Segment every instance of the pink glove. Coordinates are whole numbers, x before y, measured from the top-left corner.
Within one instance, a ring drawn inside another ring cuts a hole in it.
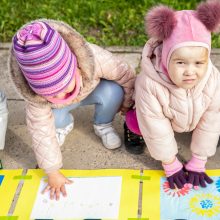
[[[193,154],[191,159],[185,166],[186,171],[188,171],[188,179],[187,177],[188,186],[192,188],[193,186],[195,190],[196,189],[199,189],[199,186],[204,187],[206,187],[206,182],[209,184],[213,182],[213,181],[205,172],[205,165],[207,161],[207,158],[203,159],[200,158],[194,154]]]
[[[183,187],[186,182],[187,177],[186,176],[185,172],[183,170],[183,166],[181,162],[176,158],[175,159],[171,164],[163,164],[162,162],[163,169],[164,167],[165,174],[169,183],[169,185],[171,189],[175,189],[175,184],[179,189],[183,188]]]

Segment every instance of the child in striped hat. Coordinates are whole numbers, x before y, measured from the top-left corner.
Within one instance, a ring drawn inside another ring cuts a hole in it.
[[[13,38],[13,42],[10,60],[10,72],[12,80],[17,90],[27,103],[26,108],[26,116],[28,128],[32,136],[33,148],[40,168],[43,168],[48,175],[48,185],[44,191],[50,191],[51,198],[59,198],[61,192],[66,196],[65,184],[71,182],[58,171],[62,166],[62,158],[60,148],[64,141],[65,137],[73,128],[73,117],[70,111],[76,107],[95,104],[94,125],[94,130],[96,135],[100,137],[104,146],[109,149],[114,149],[121,146],[121,139],[113,127],[112,122],[116,114],[120,109],[123,113],[132,105],[132,95],[135,77],[134,70],[126,63],[115,57],[109,52],[95,45],[86,42],[84,38],[72,28],[65,23],[52,20],[41,19],[27,24],[18,31]]]

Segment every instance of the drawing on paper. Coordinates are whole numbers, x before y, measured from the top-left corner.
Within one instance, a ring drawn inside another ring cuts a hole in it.
[[[186,187],[180,190],[178,189],[173,190],[169,188],[169,185],[165,177],[161,178],[160,201],[160,219],[179,219],[202,220],[220,220],[220,177],[212,177],[215,183],[210,184],[205,188],[199,188],[199,190],[190,189]],[[169,212],[166,211],[169,210]]]
[[[216,182],[216,187],[218,192],[220,192],[220,176]]]
[[[201,194],[197,194],[190,199],[189,204],[190,207],[192,211],[193,212],[200,216],[212,217],[218,215],[220,212],[220,199],[219,195],[215,195],[208,193],[209,194],[202,193]]]
[[[184,196],[189,193],[190,189],[188,186],[185,186],[181,189],[175,188],[177,189],[172,190],[174,189],[170,189],[168,181],[165,181],[163,184],[163,191],[169,196],[175,197],[176,196],[181,197],[179,196]]]

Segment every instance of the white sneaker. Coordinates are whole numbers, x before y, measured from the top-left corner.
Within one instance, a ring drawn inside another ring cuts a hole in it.
[[[74,126],[73,122],[71,123],[65,127],[64,128],[60,128],[56,129],[56,137],[60,147],[61,146],[62,146],[64,142],[67,135],[72,131]]]
[[[103,145],[108,149],[115,149],[120,147],[121,145],[121,140],[119,136],[115,130],[112,126],[112,123],[108,123],[108,124],[93,125],[94,129],[96,135],[100,137],[102,140]]]

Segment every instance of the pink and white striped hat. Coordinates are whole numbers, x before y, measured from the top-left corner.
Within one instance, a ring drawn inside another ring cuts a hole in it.
[[[53,96],[65,90],[73,78],[77,65],[76,61],[76,57],[70,50],[70,49],[64,40],[58,32],[50,27],[47,23],[39,21],[31,23],[25,26],[17,32],[13,39],[13,48],[14,54],[21,70],[22,70],[23,74],[31,88],[38,94],[42,96]]]

